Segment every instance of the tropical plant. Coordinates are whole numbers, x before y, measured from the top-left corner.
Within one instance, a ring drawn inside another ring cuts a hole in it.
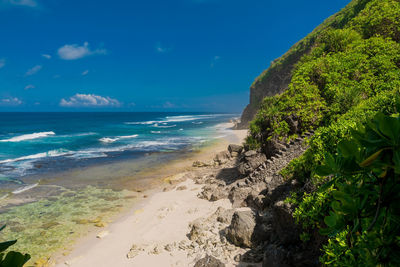
[[[22,267],[31,258],[29,254],[23,254],[19,252],[12,251],[8,251],[6,254],[5,252],[10,246],[14,245],[17,241],[18,240],[14,240],[10,241],[0,242],[0,267]],[[0,227],[0,231],[1,231],[5,228],[5,224],[4,226]]]
[[[352,137],[339,143],[336,155],[326,154],[324,164],[317,168],[317,174],[323,176],[331,176],[330,180],[323,185],[313,195],[317,196],[323,194],[327,196],[321,201],[315,201],[314,205],[323,207],[319,217],[312,217],[313,221],[323,220],[324,227],[320,229],[320,233],[329,237],[328,243],[323,248],[324,254],[321,258],[321,262],[327,265],[340,266],[357,266],[361,265],[380,266],[400,266],[400,127],[400,118],[398,114],[390,116],[379,113],[364,126],[359,126],[358,130],[352,130]],[[304,210],[298,214],[305,216],[308,212]]]

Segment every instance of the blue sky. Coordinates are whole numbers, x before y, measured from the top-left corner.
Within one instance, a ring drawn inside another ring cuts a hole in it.
[[[310,32],[326,18],[343,8],[349,1],[345,0],[322,1],[318,0],[299,1],[289,0],[274,1],[270,0],[112,0],[0,0],[0,111],[83,111],[87,110],[130,111],[189,111],[240,112],[249,101],[249,87],[253,81],[273,60],[281,55],[295,43]]]

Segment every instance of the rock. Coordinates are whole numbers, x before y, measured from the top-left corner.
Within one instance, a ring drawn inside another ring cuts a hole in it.
[[[272,208],[272,224],[276,235],[281,244],[291,244],[295,243],[299,241],[299,235],[300,231],[299,227],[295,222],[290,209],[287,204],[282,201],[278,201]]]
[[[207,256],[199,260],[195,263],[194,267],[225,267],[225,264],[224,264],[219,260],[212,256],[208,255]]]
[[[212,184],[208,184],[204,186],[202,191],[198,194],[198,197],[202,199],[211,200],[211,198],[214,192],[216,192],[217,186]]]
[[[215,213],[218,222],[226,224],[230,224],[231,222],[234,211],[233,209],[229,209],[229,210],[222,207],[218,207],[217,211]]]
[[[226,235],[227,239],[231,242],[237,246],[251,248],[252,244],[253,235],[256,224],[255,217],[253,211],[249,210],[242,211],[236,211],[233,215],[231,225],[227,228]]]
[[[285,263],[285,259],[287,258],[287,251],[275,245],[271,244],[272,245],[268,245],[265,251],[264,257],[263,259],[263,263],[262,267],[289,267],[291,266]]]
[[[188,235],[189,239],[192,241],[196,241],[202,236],[204,231],[205,231],[205,228],[201,222],[195,222],[190,225],[191,229],[189,234]]]
[[[213,165],[213,164],[209,162],[195,161],[194,161],[192,165],[194,167],[208,167]]]
[[[250,150],[244,153],[245,158],[246,157],[252,157],[257,155],[257,151],[253,150]]]
[[[103,231],[99,233],[96,235],[96,238],[102,239],[103,238],[109,234],[109,232],[107,231]]]
[[[213,191],[209,200],[214,201],[219,201],[217,200],[228,198],[228,196],[229,192],[227,191],[225,187],[221,186],[217,186],[219,187],[215,187],[214,191]]]
[[[251,150],[244,153],[244,158],[242,158],[240,163],[237,167],[238,172],[243,175],[247,176],[256,170],[257,168],[265,163],[267,159],[265,155],[266,154],[260,153],[255,152],[257,151]]]
[[[266,198],[265,195],[261,194],[255,194],[258,192],[251,192],[247,197],[245,200],[245,201],[247,205],[245,205],[256,210],[262,211],[264,208],[266,202]]]
[[[239,155],[239,153],[235,152],[231,152],[230,155],[231,153],[231,157],[238,157]]]
[[[187,186],[179,186],[179,188],[178,186],[176,190],[179,191],[186,190],[187,188]]]
[[[240,262],[241,260],[241,254],[238,254],[234,256],[234,261],[236,262]]]
[[[102,227],[106,227],[107,225],[107,223],[103,222],[100,221],[100,222],[95,223],[94,225],[97,227],[101,228]]]
[[[244,207],[246,206],[246,202],[245,201],[249,194],[251,193],[252,189],[249,187],[233,187],[229,193],[228,197],[232,204],[232,207],[235,208]]]
[[[158,245],[156,245],[151,252],[151,254],[153,254],[157,255],[161,253],[162,251],[161,247]]]
[[[127,254],[127,258],[130,259],[136,257],[140,252],[144,251],[144,249],[140,247],[139,246],[134,244],[134,246],[133,244],[130,250]]]
[[[243,146],[238,145],[234,144],[230,144],[228,147],[228,150],[231,154],[231,156],[233,152],[234,153],[240,154],[243,150]]]
[[[230,156],[228,152],[226,151],[222,151],[215,155],[214,160],[214,162],[218,164],[219,165],[225,164],[229,160]]]
[[[170,244],[166,244],[168,245],[165,245],[164,249],[169,252],[171,252],[173,250],[173,246]]]

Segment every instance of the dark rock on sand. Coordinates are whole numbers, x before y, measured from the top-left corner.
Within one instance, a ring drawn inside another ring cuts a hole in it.
[[[225,264],[224,264],[219,260],[213,257],[214,256],[207,255],[207,256],[197,261],[194,267],[225,267]]]
[[[243,211],[236,211],[233,215],[231,225],[227,228],[226,232],[226,236],[228,240],[237,246],[250,248],[252,245],[252,238],[256,224],[255,217],[254,213],[250,210]]]

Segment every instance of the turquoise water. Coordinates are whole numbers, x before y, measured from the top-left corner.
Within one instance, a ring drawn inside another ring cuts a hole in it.
[[[0,189],[11,188],[16,193],[36,185],[31,179],[27,184],[25,177],[65,170],[124,159],[135,158],[139,159],[149,152],[167,152],[178,151],[224,135],[223,129],[218,129],[219,125],[237,116],[236,114],[174,113],[0,113]]]

